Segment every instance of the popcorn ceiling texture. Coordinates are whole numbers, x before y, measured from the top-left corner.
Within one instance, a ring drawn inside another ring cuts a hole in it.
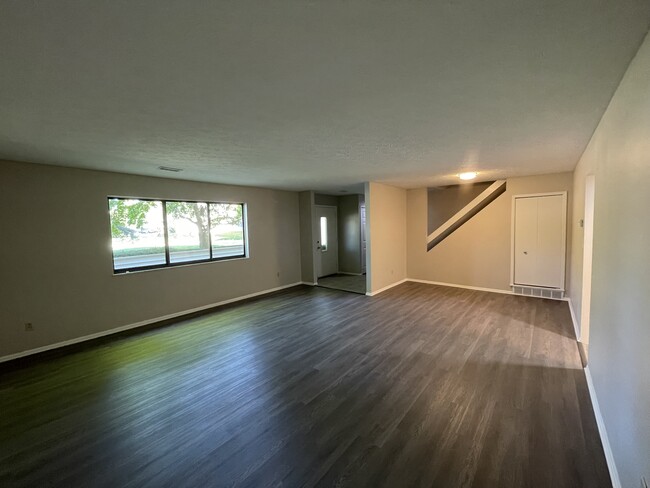
[[[165,0],[90,2],[63,0],[56,2],[4,2],[0,19],[0,158],[157,176],[298,190],[311,189],[326,191],[372,179],[409,188],[451,183],[461,168],[480,170],[482,180],[573,169],[648,27],[650,3],[645,0],[547,2],[470,0],[449,2],[399,1],[175,1]],[[184,168],[178,176],[161,173],[157,168],[162,165]]]

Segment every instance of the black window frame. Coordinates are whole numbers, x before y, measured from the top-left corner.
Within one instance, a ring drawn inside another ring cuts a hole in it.
[[[248,258],[247,204],[243,202],[215,201],[178,199],[166,199],[142,197],[107,196],[107,200],[109,212],[109,230],[111,237],[111,251],[113,274],[118,275],[134,272],[177,267],[182,266]],[[127,268],[115,269],[115,255],[112,246],[112,237],[110,215],[110,200],[131,200],[160,202],[162,206],[164,239],[165,263]],[[208,212],[208,229],[210,258],[172,263],[170,259],[169,237],[168,233],[167,202],[192,203],[203,203],[207,204]],[[243,253],[239,255],[220,257],[213,257],[212,237],[211,232],[212,228],[209,209],[211,204],[240,205],[242,209]]]

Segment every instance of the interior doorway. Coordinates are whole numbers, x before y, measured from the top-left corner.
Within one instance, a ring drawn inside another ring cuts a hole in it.
[[[365,257],[365,208],[364,195],[356,194],[335,195],[314,193],[312,226],[314,263],[316,282],[317,286],[362,294],[366,294]]]
[[[580,320],[580,327],[578,340],[581,344],[581,353],[583,357],[583,362],[587,362],[588,352],[590,321],[591,297],[593,250],[594,217],[595,195],[595,175],[587,175],[585,182],[585,199],[583,229],[584,233],[583,256],[582,289]]]

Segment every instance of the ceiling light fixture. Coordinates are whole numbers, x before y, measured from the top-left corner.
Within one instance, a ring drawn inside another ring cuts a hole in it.
[[[478,173],[476,172],[463,172],[458,175],[461,180],[470,180],[475,179]]]

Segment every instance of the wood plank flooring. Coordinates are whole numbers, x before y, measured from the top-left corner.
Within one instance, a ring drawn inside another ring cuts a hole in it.
[[[318,278],[318,286],[328,288],[363,294],[365,295],[366,291],[366,275],[352,275],[337,274]]]
[[[353,487],[611,487],[566,303],[405,282],[373,298],[321,288],[302,287],[161,328],[22,367],[0,369],[0,486],[139,487],[245,486],[250,487],[348,486]]]

